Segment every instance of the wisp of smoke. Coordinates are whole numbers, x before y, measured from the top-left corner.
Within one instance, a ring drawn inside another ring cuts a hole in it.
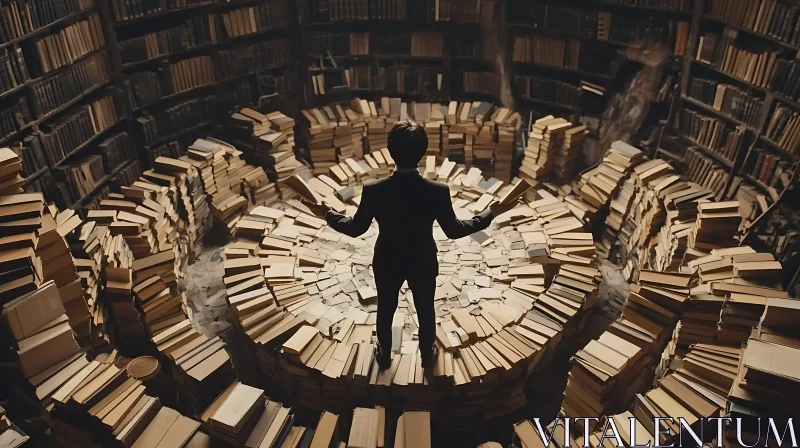
[[[649,111],[651,104],[659,89],[664,65],[666,61],[666,51],[638,50],[632,45],[627,58],[642,61],[644,66],[625,86],[610,98],[603,113],[599,133],[599,147],[605,151],[615,140],[620,140],[630,143],[633,135],[638,131]]]
[[[482,52],[494,65],[496,79],[499,81],[499,99],[503,106],[514,110],[514,100],[511,88],[511,71],[507,64],[505,52],[507,35],[505,4],[507,2],[499,1],[495,3],[493,16],[494,20],[490,23],[481,22],[482,40],[483,45]],[[489,2],[484,2],[484,4],[489,4]]]

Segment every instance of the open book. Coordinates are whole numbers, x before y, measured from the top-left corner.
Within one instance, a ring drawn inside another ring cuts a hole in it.
[[[501,204],[509,204],[515,201],[521,197],[531,186],[526,180],[520,179],[514,186],[511,190],[506,193],[503,198],[499,199]]]
[[[324,202],[323,197],[317,192],[302,178],[299,175],[295,174],[285,180],[285,184],[291,188],[300,195],[303,199],[316,205],[322,205]]]

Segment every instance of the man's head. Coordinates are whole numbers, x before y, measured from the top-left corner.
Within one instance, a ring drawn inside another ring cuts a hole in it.
[[[403,120],[395,123],[390,131],[388,135],[388,149],[398,168],[414,168],[418,166],[420,161],[426,152],[428,144],[427,136],[423,127],[409,120]]]

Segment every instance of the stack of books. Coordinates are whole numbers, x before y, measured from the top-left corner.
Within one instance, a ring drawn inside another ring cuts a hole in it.
[[[271,422],[261,422],[268,409],[274,419],[277,413],[275,409],[269,409],[271,403],[267,401],[263,390],[257,389],[235,381],[226,388],[202,414],[200,418],[205,430],[212,436],[238,446],[259,446],[271,426]],[[277,428],[273,437],[277,438],[281,428]],[[251,443],[250,436],[255,435]]]
[[[82,354],[73,334],[56,285],[52,280],[27,293],[20,295],[3,305],[3,322],[12,337],[12,343],[21,374],[32,385],[39,400],[46,400],[59,385],[51,385],[56,381],[50,381],[44,389],[40,387],[50,375],[63,369],[71,360],[82,359]],[[17,258],[18,266],[24,267],[24,262],[32,260],[33,254],[30,250],[30,257]]]
[[[56,222],[62,222],[61,229],[73,257],[80,284],[84,292],[83,298],[88,306],[90,315],[91,347],[94,351],[104,348],[109,341],[107,330],[105,326],[105,313],[99,299],[102,284],[101,271],[105,258],[104,249],[107,245],[111,235],[107,225],[100,225],[95,221],[82,221],[71,209],[56,215]],[[64,289],[64,295],[72,295],[78,298],[78,285],[74,282]],[[81,310],[80,302],[71,302]],[[78,227],[71,227],[78,222]]]
[[[84,348],[95,345],[92,340],[91,315],[72,255],[63,237],[71,232],[80,225],[81,221],[79,217],[71,211],[54,216],[49,213],[55,212],[55,207],[47,207],[46,212],[42,217],[36,253],[40,258],[42,265],[42,280],[53,280],[58,289],[77,342]],[[29,205],[40,202],[41,198],[36,201],[27,203]]]
[[[504,182],[509,182],[511,178],[512,164],[513,160],[514,144],[516,140],[516,134],[520,125],[520,114],[509,109],[500,107],[495,109],[490,120],[483,124],[483,128],[491,123],[495,123],[496,138],[497,144],[493,158],[494,176]]]
[[[743,220],[739,210],[740,208],[739,201],[725,201],[727,202],[699,203],[695,226],[689,240],[689,247],[704,252],[709,252],[713,249],[736,246],[738,242],[735,238],[739,232],[739,228]]]
[[[302,111],[303,117],[305,118],[304,137],[307,142],[311,160],[316,170],[321,170],[329,168],[337,163],[336,150],[333,142],[335,129],[337,127],[336,122],[331,122],[321,110],[317,109],[311,109]]]
[[[585,202],[596,210],[605,205],[616,194],[616,190],[635,165],[640,164],[644,156],[641,151],[628,144],[621,141],[614,141],[604,157],[602,163],[598,166],[581,174],[577,195]]]
[[[588,134],[588,131],[585,125],[571,127],[566,130],[563,135],[562,147],[553,154],[553,176],[561,183],[566,183],[573,179],[575,174],[577,163],[581,154],[583,154],[583,144],[585,139]]]

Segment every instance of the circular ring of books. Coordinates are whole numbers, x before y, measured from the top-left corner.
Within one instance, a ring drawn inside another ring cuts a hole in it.
[[[526,204],[497,217],[487,230],[456,240],[449,240],[436,223],[433,232],[439,251],[439,273],[435,297],[436,343],[440,349],[434,369],[422,370],[417,341],[418,320],[410,290],[403,285],[392,326],[393,343],[391,367],[381,371],[373,356],[377,293],[371,265],[378,226],[374,221],[368,231],[355,239],[336,232],[310,210],[293,191],[307,198],[321,198],[335,210],[352,216],[358,206],[363,183],[389,175],[394,165],[386,149],[332,166],[329,174],[294,176],[285,181],[283,200],[253,208],[234,224],[234,241],[225,247],[224,280],[235,325],[242,338],[251,341],[264,374],[275,384],[285,384],[294,404],[333,411],[360,406],[384,405],[433,411],[440,424],[455,428],[468,426],[476,419],[491,419],[508,415],[526,405],[525,383],[534,380],[537,369],[548,361],[561,340],[577,333],[597,296],[592,235],[584,231],[585,222],[576,215],[569,201],[542,190],[522,190]],[[494,178],[485,179],[479,168],[468,168],[445,159],[440,165],[430,156],[420,175],[449,184],[456,217],[467,219],[521,187],[516,183],[506,183]]]

